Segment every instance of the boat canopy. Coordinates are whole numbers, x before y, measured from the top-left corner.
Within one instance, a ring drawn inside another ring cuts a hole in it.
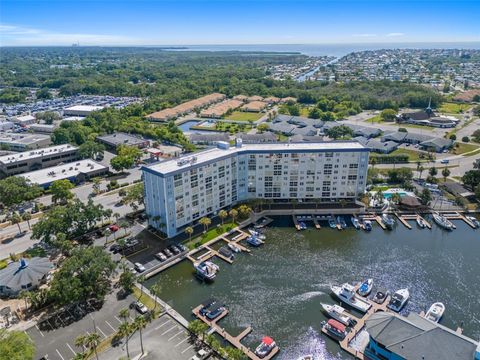
[[[344,332],[346,328],[345,325],[342,324],[338,321],[333,319],[329,319],[328,322],[329,325],[333,327],[342,332]]]
[[[262,340],[263,343],[268,346],[272,344],[274,342],[272,338],[267,336],[265,336]]]

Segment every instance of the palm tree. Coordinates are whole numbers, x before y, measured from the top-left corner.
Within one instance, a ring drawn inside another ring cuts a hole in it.
[[[85,344],[90,350],[91,351],[93,349],[97,360],[98,360],[97,346],[99,345],[100,341],[100,336],[98,333],[94,332],[87,335],[85,340]]]
[[[422,174],[425,169],[423,166],[419,166],[418,170],[419,172],[419,180],[421,179],[422,175]]]
[[[208,226],[212,223],[211,222],[210,218],[206,217],[204,217],[199,220],[199,223],[204,226],[204,231],[207,231],[208,230]]]
[[[229,212],[230,217],[232,218],[232,222],[235,223],[235,220],[238,215],[238,211],[235,209],[231,209]]]
[[[444,181],[445,183],[447,179],[450,174],[450,170],[446,167],[442,170],[442,175],[444,179]]]
[[[226,210],[220,210],[218,214],[218,215],[220,218],[222,222],[222,227],[224,223],[224,219],[228,216],[228,214]]]
[[[372,168],[373,170],[375,166],[376,165],[378,160],[377,159],[376,157],[371,157],[370,160],[370,164]]]
[[[18,213],[14,212],[13,212],[10,217],[10,220],[12,224],[16,224],[18,226],[19,232],[19,233],[23,232],[21,230],[20,224],[22,220],[22,219]]]
[[[126,322],[130,315],[130,312],[128,308],[123,308],[125,309],[120,310],[119,315],[120,318]]]
[[[32,218],[32,216],[30,212],[24,212],[22,215],[22,220],[26,221],[28,225],[28,227],[31,231],[31,227],[29,222]]]
[[[121,324],[120,325],[118,329],[118,335],[121,337],[125,338],[126,349],[127,353],[127,358],[130,359],[129,349],[128,342],[129,338],[132,333],[132,326],[130,323],[126,322],[125,322]]]
[[[153,312],[154,314],[157,306],[157,295],[158,297],[161,291],[161,287],[160,282],[155,283],[150,289],[150,291],[154,296],[155,303],[154,305]]]
[[[118,221],[118,219],[122,216],[120,214],[116,212],[116,213],[113,214],[113,216],[116,220],[117,223]]]
[[[138,300],[140,301],[141,297],[142,299],[143,293],[143,283],[144,283],[146,279],[144,275],[141,275],[137,277],[137,281],[140,285],[141,290],[141,294]]]
[[[23,290],[22,289],[19,293],[18,297],[19,299],[23,299],[25,303],[25,309],[28,310],[28,300],[30,297],[29,291]]]
[[[111,216],[112,218],[113,211],[112,209],[105,209],[104,214],[104,218],[108,219],[110,222]],[[103,224],[103,218],[102,220],[102,226]]]
[[[190,226],[185,229],[185,233],[189,235],[189,241],[191,241],[191,237],[194,231],[194,229]]]
[[[82,350],[85,350],[86,342],[87,335],[83,334],[85,335],[80,335],[75,339],[74,344],[76,346],[82,348]]]
[[[252,209],[248,206],[244,204],[239,207],[239,212],[242,216],[247,217],[252,211]]]
[[[141,347],[142,355],[144,354],[143,341],[142,329],[146,328],[147,322],[143,315],[141,315],[136,317],[133,324],[136,331],[137,329],[139,330]]]

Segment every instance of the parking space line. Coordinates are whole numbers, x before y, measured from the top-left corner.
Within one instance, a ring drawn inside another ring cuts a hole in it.
[[[96,329],[98,329],[102,335],[106,338],[107,336],[102,330],[99,326],[96,326]]]
[[[122,321],[116,316],[113,317],[120,323],[122,323]]]
[[[165,335],[166,334],[177,327],[177,325],[175,325],[173,326],[161,334],[161,336]]]
[[[173,339],[177,336],[183,333],[183,329],[180,330],[180,331],[168,339],[167,341],[171,341]]]
[[[105,322],[115,333],[116,331],[116,330],[106,319]]]
[[[188,337],[185,338],[175,345],[174,347],[177,347],[183,343],[188,340]]]
[[[35,326],[35,327],[41,335],[43,338],[45,336],[42,331],[41,331],[37,325],[36,323]]]
[[[77,354],[68,343],[66,343],[67,347],[71,350],[74,355],[76,355]]]
[[[160,325],[154,328],[156,330],[160,329],[162,327],[170,322],[172,322],[172,320],[170,319]]]
[[[181,352],[183,354],[184,353],[193,347],[193,344],[191,345],[185,349]]]
[[[64,358],[58,350],[59,349],[55,349],[58,355],[59,355],[62,360],[66,360]]]

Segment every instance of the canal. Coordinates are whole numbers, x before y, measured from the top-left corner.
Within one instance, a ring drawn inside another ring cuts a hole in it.
[[[191,309],[210,297],[221,299],[229,308],[230,314],[219,323],[234,335],[250,324],[254,330],[243,342],[254,349],[263,335],[272,336],[282,349],[277,359],[294,359],[303,354],[316,354],[319,358],[332,359],[350,359],[334,342],[320,334],[321,323],[325,318],[320,309],[320,303],[334,303],[329,290],[330,284],[359,281],[370,277],[374,278],[375,284],[393,291],[397,289],[408,287],[412,298],[401,313],[425,311],[433,302],[442,301],[446,306],[446,311],[441,323],[453,329],[462,326],[466,335],[476,339],[480,337],[480,295],[479,277],[480,231],[472,229],[462,222],[455,221],[457,229],[449,233],[434,224],[432,230],[419,230],[413,222],[413,230],[409,230],[399,223],[393,231],[384,231],[376,224],[370,234],[350,227],[343,231],[331,229],[323,222],[321,230],[311,228],[302,232],[295,231],[291,218],[283,217],[276,220],[267,231],[266,243],[262,248],[253,249],[252,254],[238,254],[232,266],[216,258],[220,270],[213,284],[203,284],[194,277],[192,264],[187,260],[147,281],[147,287],[158,281],[162,287],[161,297],[188,319],[192,321]]]

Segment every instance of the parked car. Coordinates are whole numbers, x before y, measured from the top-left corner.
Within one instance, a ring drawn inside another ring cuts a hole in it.
[[[177,255],[177,254],[181,253],[181,250],[174,245],[170,246],[169,245],[168,249],[173,252],[173,253]]]
[[[163,252],[168,258],[172,257],[173,255],[173,253],[168,249],[164,249]]]
[[[146,314],[148,312],[148,308],[142,303],[138,301],[136,301],[131,303],[130,308],[134,308],[141,314]]]
[[[203,349],[201,349],[189,360],[201,360],[206,359],[206,358],[209,354],[209,352]]]
[[[109,250],[113,253],[115,254],[121,251],[122,247],[118,244],[112,244],[114,245],[110,246]]]
[[[441,164],[449,164],[449,160],[447,159],[443,159],[442,161],[441,159]]]
[[[135,263],[134,266],[135,270],[140,273],[144,272],[146,270],[144,266],[140,263]]]
[[[155,254],[155,257],[162,262],[167,260],[167,257],[162,252],[158,252],[160,253]]]
[[[178,246],[182,252],[184,251],[188,251],[188,249],[185,245],[181,244],[178,245]]]

